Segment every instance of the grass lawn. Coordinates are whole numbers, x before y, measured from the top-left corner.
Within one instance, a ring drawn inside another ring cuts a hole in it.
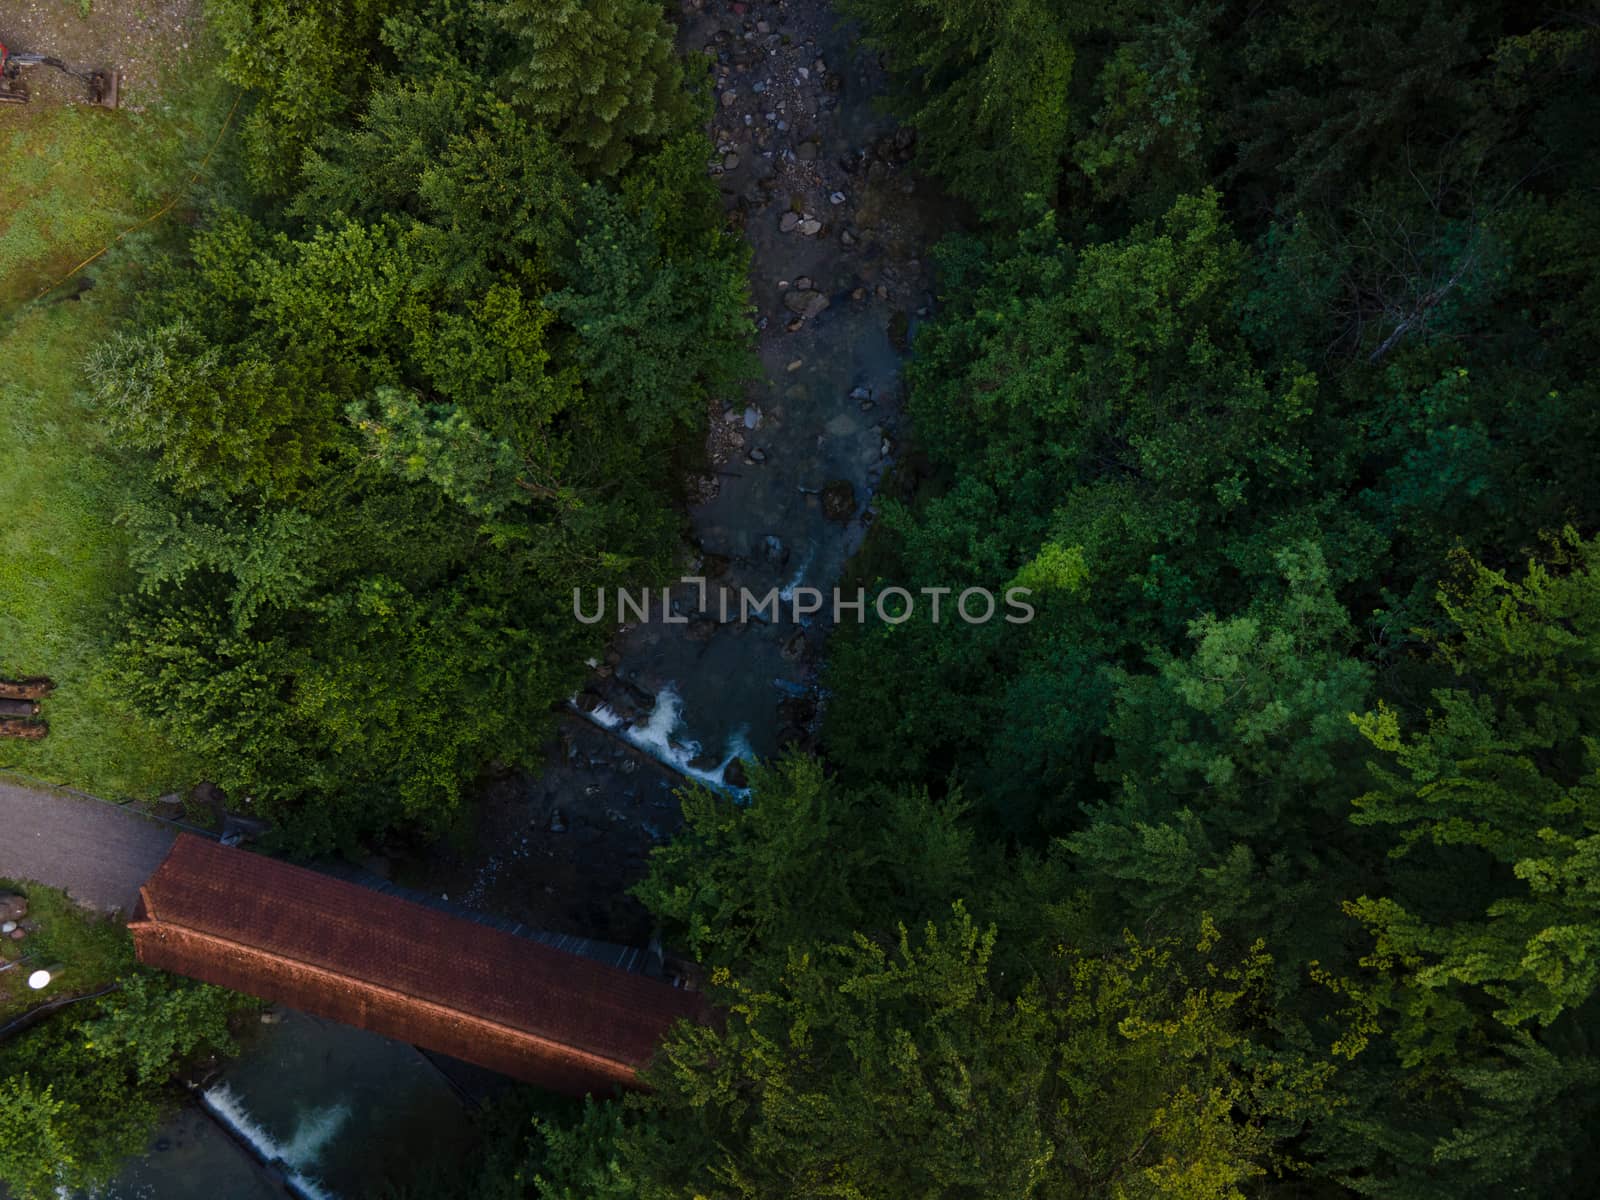
[[[62,892],[35,884],[18,884],[0,878],[0,893],[23,893],[28,902],[27,922],[39,926],[21,943],[0,937],[0,963],[20,962],[16,968],[0,972],[0,1026],[38,1004],[68,996],[92,993],[125,973],[133,960],[131,940],[125,928],[116,921],[84,911]],[[63,968],[43,991],[35,992],[27,987],[26,977],[32,970],[59,965]]]
[[[124,540],[115,520],[121,504],[120,480],[138,465],[108,444],[89,407],[82,360],[115,326],[137,274],[137,251],[172,230],[184,207],[120,243],[79,278],[34,302],[32,295],[188,187],[189,179],[215,140],[234,97],[199,56],[175,54],[161,72],[172,86],[143,93],[145,112],[112,112],[41,103],[0,107],[0,429],[0,675],[50,675],[58,688],[43,704],[51,734],[39,742],[0,741],[0,765],[113,798],[154,795],[195,781],[194,766],[147,722],[122,707],[104,668],[116,598],[129,583]]]

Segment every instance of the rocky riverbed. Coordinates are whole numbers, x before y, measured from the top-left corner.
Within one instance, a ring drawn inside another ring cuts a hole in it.
[[[705,468],[684,482],[692,541],[684,549],[684,574],[708,581],[671,590],[669,624],[658,595],[649,620],[618,624],[612,650],[595,668],[538,777],[514,775],[492,782],[473,841],[437,855],[409,881],[534,926],[637,944],[650,934],[643,912],[627,895],[652,846],[671,836],[680,821],[674,791],[690,778],[736,791],[745,784],[743,760],[771,757],[789,746],[812,750],[821,704],[815,669],[833,619],[829,610],[794,621],[791,600],[797,588],[832,589],[876,514],[875,497],[901,438],[900,366],[914,328],[934,304],[927,248],[956,221],[953,209],[915,169],[916,136],[884,115],[876,102],[885,82],[876,56],[861,52],[824,2],[683,0],[679,41],[686,56],[705,60],[714,102],[708,170],[720,186],[728,219],[752,247],[751,297],[761,371],[742,395],[722,397],[711,406]],[[780,619],[740,619],[738,591],[783,596]],[[715,597],[723,587],[733,599],[725,614]]]

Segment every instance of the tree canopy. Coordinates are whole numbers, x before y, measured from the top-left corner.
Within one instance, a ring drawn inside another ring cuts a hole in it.
[[[656,10],[643,4],[556,7],[413,5],[375,25],[346,13],[338,36],[366,40],[363,61],[387,63],[345,102],[303,107],[304,128],[272,123],[293,145],[256,201],[218,202],[145,296],[135,325],[108,342],[91,363],[101,410],[117,435],[153,458],[152,482],[129,499],[138,580],[117,650],[127,693],[199,752],[216,780],[309,852],[400,826],[437,834],[484,763],[516,764],[539,752],[553,703],[575,691],[597,635],[565,618],[573,586],[653,581],[674,553],[676,524],[666,503],[676,449],[701,429],[708,399],[749,370],[743,247],[726,233],[702,166],[697,112]],[[304,23],[269,5],[223,7],[230,71],[278,34],[311,37]],[[568,51],[596,74],[588,83],[549,71],[556,41],[582,34]],[[598,89],[604,79],[646,103],[629,119]],[[284,83],[250,74],[260,114]],[[497,48],[508,27],[533,43],[511,54]],[[250,142],[247,179],[261,174]]]
[[[916,132],[917,166],[965,204],[937,251],[938,299],[918,325],[903,379],[910,430],[849,586],[1031,591],[1032,621],[841,625],[826,646],[820,753],[753,766],[747,799],[688,791],[684,825],[636,889],[670,946],[697,961],[720,1018],[670,1035],[637,1095],[565,1111],[523,1099],[496,1110],[482,1155],[436,1194],[550,1200],[1382,1197],[1404,1200],[1580,1195],[1600,1149],[1600,472],[1599,25],[1590,5],[1216,0],[839,0],[839,13],[891,75],[886,105]],[[212,0],[224,76],[246,90],[242,149],[172,253],[146,264],[136,314],[91,359],[98,415],[147,468],[126,487],[131,580],[113,632],[118,684],[297,852],[352,848],[393,829],[442,834],[486,765],[530,762],[603,635],[566,617],[572,588],[660,582],[682,547],[674,468],[700,452],[706,409],[752,369],[746,256],[706,175],[708,110],[662,6],[645,0],[410,0],[395,4]],[[95,1011],[0,1051],[0,1174],[25,1197],[104,1177],[176,1060],[226,1040],[216,997],[137,976]]]

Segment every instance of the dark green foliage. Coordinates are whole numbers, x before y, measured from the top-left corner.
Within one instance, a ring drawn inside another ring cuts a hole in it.
[[[1238,1022],[1261,999],[1269,962],[1256,946],[1231,967],[1217,960],[1215,931],[1203,920],[1197,945],[1123,935],[1093,947],[1086,907],[1067,892],[1040,908],[1029,872],[1047,873],[1044,863],[1005,865],[973,839],[960,803],[904,793],[850,793],[803,759],[757,775],[748,809],[703,795],[688,801],[689,833],[659,855],[641,896],[695,948],[729,1014],[725,1028],[686,1030],[669,1043],[651,1077],[657,1091],[621,1139],[620,1158],[640,1179],[640,1196],[1230,1196],[1269,1167],[1264,1123],[1285,1102],[1277,1087],[1292,1074],[1308,1104],[1319,1086],[1306,1064],[1249,1055]]]
[[[913,422],[929,469],[908,501],[886,503],[871,552],[879,586],[1033,588],[1037,617],[1026,625],[913,624],[844,629],[831,647],[827,752],[855,788],[915,785],[962,796],[980,830],[1005,833],[1012,854],[1054,846],[1044,900],[1070,887],[1091,898],[1089,931],[1148,921],[1181,929],[1201,912],[1267,943],[1274,1017],[1250,1035],[1257,1048],[1320,1045],[1351,1058],[1336,1078],[1337,1114],[1319,1114],[1296,1138],[1306,1184],[1400,1197],[1571,1194],[1593,1148],[1596,911],[1588,663],[1600,642],[1590,620],[1597,483],[1593,226],[1600,43],[1589,17],[1548,6],[1194,4],[1156,0],[1085,15],[1061,3],[1038,22],[1041,46],[1069,27],[1077,61],[1054,152],[1058,209],[994,204],[988,226],[942,247],[942,311],[919,335],[909,373]],[[969,96],[951,81],[992,60],[1005,6],[982,36],[916,0],[858,6],[879,45],[918,28],[891,56],[903,95]],[[971,196],[972,177],[945,153],[960,124],[929,104],[918,109],[927,163]]]
[[[1090,117],[1074,121],[1075,140],[1071,148],[1071,165],[1098,204],[1124,206],[1135,218],[1157,217],[1178,195],[1195,190],[1205,181],[1207,160],[1214,144],[1213,116],[1206,111],[1204,90],[1209,64],[1208,24],[1219,19],[1220,4],[1150,4],[1147,19],[1105,59],[1093,86],[1100,105]]]
[[[1257,1122],[1269,1077],[1233,1074],[1237,1014],[1265,965],[1200,971],[1196,981],[1178,964],[1183,946],[1130,943],[1119,951],[1091,956],[1062,948],[1041,958],[1040,978],[1003,979],[994,962],[998,932],[979,927],[958,903],[950,916],[883,944],[865,937],[792,955],[780,978],[768,986],[722,976],[718,992],[732,1007],[726,1030],[686,1032],[670,1043],[652,1077],[659,1091],[623,1152],[646,1177],[640,1196],[776,1197],[781,1196],[1229,1197],[1265,1171],[1267,1140]]]
[[[654,579],[671,556],[675,523],[664,502],[676,448],[700,426],[709,395],[737,380],[749,366],[743,249],[724,230],[659,13],[642,28],[647,41],[607,43],[618,53],[644,45],[681,103],[625,129],[603,147],[609,183],[585,182],[598,163],[572,150],[573,120],[609,121],[579,90],[566,97],[565,118],[499,98],[503,63],[488,50],[504,12],[446,4],[392,15],[382,32],[402,61],[361,96],[356,118],[330,100],[294,134],[308,152],[272,186],[288,193],[285,212],[218,207],[145,299],[139,326],[111,341],[92,363],[102,410],[119,437],[152,455],[157,486],[138,490],[128,515],[140,581],[119,646],[123,687],[140,707],[166,721],[234,797],[280,825],[295,848],[318,851],[400,825],[439,832],[483,764],[528,761],[549,729],[548,710],[575,689],[599,635],[571,619],[572,588]],[[340,46],[366,45],[365,19],[347,13]],[[612,12],[632,32],[650,5]]]
[[[226,55],[220,69],[224,79],[252,93],[252,103],[244,122],[246,168],[252,183],[271,195],[287,191],[295,178],[303,152],[327,124],[346,113],[361,94],[370,72],[369,58],[386,4],[383,0],[332,0],[328,3],[302,4],[284,0],[206,0],[205,15],[225,46]]]
[[[502,0],[493,7],[498,24],[515,39],[514,62],[507,73],[508,95],[519,110],[553,134],[580,168],[596,176],[612,176],[625,166],[639,147],[649,147],[687,130],[697,112],[684,87],[684,68],[674,51],[672,30],[663,22],[661,6],[648,0]]]
[[[747,808],[704,793],[688,798],[688,833],[658,855],[640,895],[699,956],[727,1018],[714,1028],[680,1028],[648,1075],[654,1090],[620,1105],[588,1106],[577,1123],[540,1122],[518,1175],[525,1194],[547,1200],[772,1197],[1238,1197],[1284,1165],[1271,1150],[1272,1132],[1323,1107],[1326,1069],[1299,1052],[1263,1053],[1250,1046],[1245,1029],[1262,1020],[1270,963],[1258,945],[1225,951],[1208,919],[1198,922],[1195,939],[1096,933],[1088,899],[1066,885],[1061,863],[1029,857],[1006,864],[972,835],[960,804],[915,793],[851,793],[803,759],[758,772]]]
[[[1355,640],[1344,611],[1332,597],[1321,555],[1312,547],[1290,547],[1280,555],[1289,596],[1232,620],[1202,619],[1192,625],[1193,649],[1181,656],[1157,655],[1154,673],[1118,671],[1107,733],[1114,748],[1098,771],[1109,797],[1087,807],[1084,825],[1067,840],[1081,872],[1101,885],[1128,916],[1203,906],[1231,925],[1271,935],[1274,946],[1295,949],[1296,961],[1336,958],[1347,933],[1336,906],[1322,904],[1322,896],[1345,889],[1360,872],[1351,859],[1361,848],[1342,834],[1361,757],[1347,717],[1369,696],[1371,669],[1348,654]]]
[[[159,1118],[178,1103],[178,1094],[163,1090],[183,1064],[203,1055],[232,1052],[228,1016],[254,1003],[218,989],[136,968],[124,937],[126,960],[114,991],[70,1006],[0,1046],[0,1177],[19,1200],[55,1200],[61,1188],[90,1189],[106,1185],[117,1173],[124,1159],[143,1150]]]
[[[1076,54],[1072,40],[1078,26],[1069,15],[1076,6],[1045,0],[844,0],[840,9],[864,22],[868,44],[885,52],[897,72],[896,111],[920,132],[923,160],[946,179],[955,191],[986,210],[1011,217],[1029,195],[1054,201],[1071,124],[1069,98]]]
[[[1474,900],[1482,915],[1440,930],[1396,900],[1362,901],[1357,914],[1379,934],[1382,955],[1428,964],[1416,981],[1445,995],[1462,986],[1481,987],[1496,1006],[1493,1018],[1506,1026],[1545,1025],[1586,1001],[1600,986],[1595,864],[1600,848],[1600,713],[1596,682],[1600,675],[1600,541],[1581,542],[1569,530],[1554,571],[1535,561],[1519,582],[1469,561],[1441,601],[1451,632],[1435,649],[1452,685],[1434,690],[1425,729],[1408,735],[1398,713],[1385,707],[1360,719],[1361,732],[1395,764],[1377,771],[1378,787],[1356,799],[1357,823],[1397,827],[1399,853],[1424,854],[1429,846],[1471,849],[1461,862],[1492,860],[1496,887]],[[1447,1053],[1454,1042],[1438,1024],[1412,1033],[1419,1056]]]
[[[1520,581],[1465,560],[1441,600],[1450,631],[1433,648],[1444,678],[1420,721],[1385,706],[1359,719],[1361,730],[1380,754],[1374,769],[1376,787],[1356,800],[1356,822],[1392,830],[1393,854],[1402,861],[1385,896],[1363,896],[1346,907],[1376,938],[1365,963],[1377,973],[1369,1000],[1393,1027],[1396,1050],[1415,1087],[1429,1085],[1453,1118],[1428,1149],[1441,1177],[1463,1188],[1538,1179],[1549,1194],[1568,1189],[1594,1143],[1592,1131],[1600,1085],[1600,1060],[1585,1034],[1600,1003],[1600,897],[1595,893],[1600,836],[1600,760],[1596,756],[1595,660],[1600,648],[1600,544],[1569,535],[1557,546],[1554,568],[1534,562]]]
[[[867,741],[937,767],[973,770],[1012,824],[1055,823],[1059,791],[1083,782],[1113,687],[1102,663],[1144,663],[1153,649],[1176,651],[1206,611],[1240,611],[1256,593],[1283,589],[1282,546],[1294,537],[1297,555],[1340,581],[1365,565],[1373,535],[1322,491],[1340,460],[1312,452],[1329,418],[1319,381],[1297,363],[1266,364],[1240,332],[1242,250],[1226,231],[1213,194],[1182,200],[1161,223],[1074,254],[1042,222],[986,259],[976,245],[955,245],[947,261],[956,304],[920,341],[912,373],[914,419],[952,485],[916,513],[891,509],[884,525],[901,536],[901,584],[930,587],[1046,583],[1036,620],[1023,626],[909,625],[844,639],[835,673],[848,682],[833,710],[838,748],[850,764],[878,770]],[[900,644],[902,670],[928,674],[929,685],[909,688],[920,700],[885,715],[881,686],[906,687],[867,670],[886,642]],[[882,738],[886,715],[901,722],[891,738]]]

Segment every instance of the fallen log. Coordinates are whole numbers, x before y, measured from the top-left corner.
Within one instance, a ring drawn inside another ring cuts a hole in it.
[[[46,722],[36,719],[0,719],[0,737],[18,738],[28,740],[39,740],[48,734],[48,726]]]
[[[0,699],[31,700],[43,699],[54,689],[53,681],[45,677],[29,677],[16,680],[0,679]]]
[[[40,712],[40,706],[38,702],[30,700],[14,699],[0,699],[0,716],[34,716]]]

